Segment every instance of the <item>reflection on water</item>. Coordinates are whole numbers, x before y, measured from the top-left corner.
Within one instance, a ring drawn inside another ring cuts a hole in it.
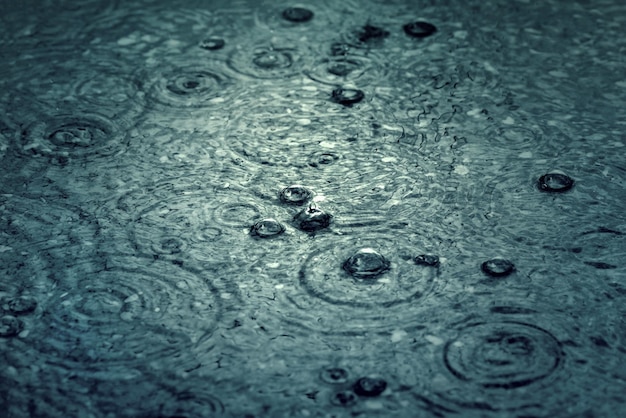
[[[92,0],[76,5],[69,1],[52,0],[5,7],[0,18],[0,162],[0,409],[9,417],[128,416],[259,417],[263,416],[542,417],[619,416],[626,408],[626,340],[624,258],[626,229],[623,121],[617,112],[624,107],[623,38],[619,29],[626,26],[626,7],[612,0],[594,2],[414,2],[400,0],[294,3],[279,1],[181,2]]]

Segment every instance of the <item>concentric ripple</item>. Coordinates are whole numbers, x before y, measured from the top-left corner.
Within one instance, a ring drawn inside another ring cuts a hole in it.
[[[133,247],[143,254],[153,257],[176,260],[189,259],[204,261],[218,261],[220,257],[228,259],[228,254],[224,254],[223,249],[226,242],[239,239],[247,239],[251,226],[266,216],[271,217],[272,213],[260,199],[255,199],[244,190],[226,185],[211,184],[203,178],[178,178],[145,188],[132,191],[117,200],[116,210],[121,211],[121,217],[128,217],[130,236]]]
[[[104,266],[87,262],[78,263],[54,275],[60,285],[42,307],[43,315],[24,343],[35,345],[46,363],[79,374],[103,378],[113,378],[132,375],[142,368],[172,367],[179,372],[195,365],[194,351],[200,349],[204,351],[210,349],[210,337],[220,316],[220,300],[218,292],[205,277],[167,262],[150,262],[128,257],[115,257],[107,260]]]
[[[207,61],[195,65],[169,68],[159,73],[153,78],[152,85],[147,89],[152,100],[157,103],[170,108],[200,108],[219,105],[228,98],[232,81],[220,67],[220,63]]]
[[[515,389],[530,385],[549,376],[557,370],[564,357],[560,342],[546,330],[531,324],[510,321],[497,323],[480,323],[472,324],[465,328],[457,338],[447,343],[444,350],[444,359],[447,369],[459,380],[489,389]]]
[[[231,55],[228,62],[230,67],[235,71],[243,75],[258,79],[283,79],[293,77],[302,72],[302,66],[303,54],[293,43],[272,40],[272,41],[265,43],[242,46],[238,46]]]
[[[125,150],[130,140],[130,136],[123,121],[119,124],[106,116],[89,111],[83,112],[76,110],[71,113],[47,114],[36,117],[30,116],[33,120],[21,131],[17,142],[18,150],[23,155],[49,158],[52,162],[63,165],[67,164],[75,160],[82,162],[89,162],[97,159],[108,158]]]
[[[428,244],[424,237],[379,235],[370,233],[360,237],[351,237],[341,242],[326,242],[325,246],[318,247],[312,251],[300,270],[298,285],[287,284],[280,295],[283,320],[305,329],[312,329],[324,333],[351,335],[371,331],[377,332],[394,328],[404,328],[415,325],[420,309],[429,305],[429,298],[436,298],[438,289],[441,285],[436,268],[414,264],[413,258],[418,255],[421,247]],[[328,322],[318,316],[317,311],[327,313]]]

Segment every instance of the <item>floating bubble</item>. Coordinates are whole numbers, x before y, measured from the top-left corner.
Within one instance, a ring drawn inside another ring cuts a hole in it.
[[[574,180],[570,177],[564,174],[558,173],[550,173],[541,176],[538,180],[538,186],[539,190],[546,192],[554,192],[558,193],[565,192],[571,189],[574,184]]]
[[[440,265],[440,261],[438,256],[437,255],[427,254],[420,254],[414,258],[415,263],[419,265],[422,265],[432,267],[437,267]]]
[[[404,32],[408,35],[412,37],[419,38],[424,38],[432,35],[438,30],[434,25],[427,22],[421,21],[417,21],[415,22],[408,23],[403,26]]]
[[[222,38],[213,36],[213,37],[206,38],[202,40],[199,44],[199,47],[206,50],[217,50],[222,49],[225,45],[225,40]]]
[[[250,234],[253,236],[261,238],[270,238],[275,237],[283,233],[285,229],[283,225],[274,219],[269,218],[257,222],[251,227]]]
[[[282,79],[292,77],[301,72],[301,62],[302,58],[297,48],[291,45],[274,45],[270,43],[258,45],[242,46],[235,49],[228,62],[232,69],[240,73],[254,78],[265,79]]]
[[[333,393],[331,396],[330,401],[333,405],[345,407],[349,407],[354,405],[359,401],[355,393],[349,390],[343,390]]]
[[[305,8],[299,7],[291,7],[284,10],[281,15],[285,19],[291,22],[298,23],[302,23],[310,21],[314,17],[314,13],[310,10]]]
[[[11,298],[8,301],[8,307],[11,312],[16,315],[23,315],[28,314],[34,312],[37,307],[38,303],[36,298],[29,296],[22,295],[17,297]]]
[[[347,382],[349,378],[349,372],[345,369],[341,367],[328,367],[324,368],[320,374],[321,379],[326,383],[333,384],[342,384]]]
[[[388,31],[380,27],[375,26],[367,24],[360,29],[356,32],[357,39],[361,42],[368,42],[374,40],[380,40],[386,38],[391,34]]]
[[[343,269],[349,274],[354,277],[362,279],[372,279],[377,277],[389,270],[390,266],[390,262],[381,254],[371,248],[365,248],[359,250],[353,255],[348,258],[343,264]]]
[[[481,270],[486,274],[493,277],[502,277],[506,276],[510,274],[515,270],[515,266],[510,260],[499,258],[494,258],[486,261],[481,264]]]
[[[358,395],[364,397],[375,397],[379,396],[384,392],[387,387],[387,383],[384,379],[377,377],[362,377],[356,381],[353,387],[354,392]]]
[[[310,206],[294,216],[293,221],[297,228],[307,232],[314,232],[329,227],[331,222],[332,216],[328,213],[314,206]]]
[[[345,88],[338,87],[332,91],[332,100],[337,103],[349,107],[363,100],[365,96],[362,90]]]
[[[279,197],[282,202],[287,204],[294,205],[302,205],[308,201],[312,196],[312,192],[307,188],[303,186],[299,185],[292,185],[281,190]]]
[[[5,315],[0,318],[0,338],[8,338],[16,336],[24,329],[24,325],[21,320],[11,315]]]

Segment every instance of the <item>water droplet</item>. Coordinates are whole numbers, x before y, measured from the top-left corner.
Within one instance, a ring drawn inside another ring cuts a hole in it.
[[[23,330],[24,326],[23,322],[17,318],[13,316],[9,315],[4,315],[0,320],[0,337],[3,338],[13,337],[19,334]]]
[[[362,377],[355,382],[353,389],[356,394],[360,396],[367,397],[376,397],[383,393],[387,387],[387,383],[384,379],[375,377]]]
[[[258,67],[262,69],[269,70],[282,69],[289,68],[292,64],[292,57],[288,52],[271,49],[261,49],[256,51],[251,61]]]
[[[282,224],[275,220],[270,218],[256,222],[251,228],[250,234],[256,237],[263,238],[268,238],[275,237],[283,233],[285,229]]]
[[[30,296],[20,296],[10,299],[8,302],[8,306],[10,311],[16,315],[20,315],[27,314],[32,312],[36,309],[37,305],[37,301],[34,297]]]
[[[357,396],[352,391],[346,390],[342,390],[344,391],[335,392],[331,397],[330,401],[333,405],[345,407],[349,407],[355,405],[357,402]]]
[[[311,206],[295,215],[294,222],[297,228],[309,232],[314,232],[326,228],[330,225],[332,216],[321,209]]]
[[[332,100],[337,103],[341,104],[345,106],[350,106],[363,100],[365,96],[363,91],[356,89],[345,89],[340,87],[332,90]]]
[[[416,256],[414,260],[416,264],[421,265],[434,267],[438,267],[440,265],[440,261],[438,255],[422,254],[417,256]]]
[[[359,250],[344,262],[343,267],[344,270],[354,277],[361,278],[375,278],[387,271],[390,267],[390,262],[382,255],[373,249],[369,248],[365,248]]]
[[[280,200],[284,203],[295,205],[301,205],[307,202],[311,198],[312,194],[310,190],[303,186],[299,185],[292,185],[281,190],[280,195]]]
[[[512,273],[515,269],[514,264],[510,261],[505,259],[499,258],[488,260],[482,263],[481,268],[484,273],[490,276],[495,277],[503,277],[508,275]]]
[[[314,13],[310,10],[300,7],[291,7],[286,9],[282,13],[282,17],[287,20],[296,23],[303,23],[309,21],[314,17]]]
[[[367,24],[360,29],[357,34],[358,40],[361,42],[367,42],[371,40],[377,40],[385,38],[391,33],[382,28],[374,26]]]
[[[323,369],[320,375],[321,378],[324,382],[332,384],[341,384],[347,382],[349,377],[349,373],[346,369],[339,367],[328,367]]]
[[[225,43],[224,39],[217,37],[210,37],[201,41],[199,44],[200,47],[206,50],[218,50],[224,47]]]
[[[438,30],[435,26],[427,22],[421,21],[412,22],[404,25],[403,29],[406,34],[412,37],[418,38],[422,38],[430,36],[434,34]]]
[[[538,186],[539,190],[547,192],[565,192],[571,189],[574,184],[574,180],[570,177],[564,174],[558,173],[549,173],[541,176],[538,180]]]

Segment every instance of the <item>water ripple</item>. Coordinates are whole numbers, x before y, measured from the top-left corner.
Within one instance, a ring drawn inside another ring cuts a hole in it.
[[[415,256],[425,251],[421,248],[430,246],[427,239],[418,235],[400,235],[390,239],[382,233],[378,234],[370,231],[360,236],[345,237],[340,246],[335,238],[331,245],[313,247],[300,271],[298,284],[284,283],[277,295],[283,308],[282,320],[299,328],[315,330],[320,333],[355,335],[370,332],[383,332],[391,327],[406,328],[416,325],[415,319],[420,316],[414,311],[420,306],[427,307],[437,299],[443,285],[436,268],[417,265],[414,261]],[[389,270],[376,277],[363,277],[352,276],[341,267],[362,248],[371,248],[384,256],[390,263]],[[322,304],[324,312],[332,312],[333,321],[325,321],[315,313]]]
[[[180,372],[198,366],[194,354],[197,349],[205,353],[212,347],[211,336],[220,317],[221,300],[218,291],[206,277],[166,262],[145,262],[135,258],[115,256],[108,258],[102,266],[89,261],[77,262],[61,271],[56,271],[52,276],[58,285],[41,304],[42,314],[33,325],[27,337],[15,342],[17,349],[36,348],[38,355],[35,361],[78,375],[101,379],[127,378],[146,368],[159,369],[169,367]]]

